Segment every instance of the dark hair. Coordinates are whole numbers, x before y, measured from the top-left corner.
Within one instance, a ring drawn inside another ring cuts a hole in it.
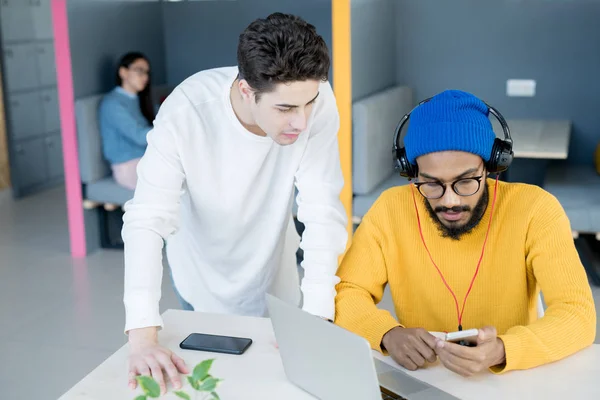
[[[260,93],[272,91],[276,84],[296,81],[315,80],[327,81],[330,65],[330,59],[327,46],[323,38],[317,34],[315,27],[297,16],[279,13],[274,13],[263,19],[258,19],[253,22],[240,34],[237,52],[239,78],[245,79],[256,92],[258,101]]]
[[[138,95],[140,110],[150,125],[152,125],[155,117],[154,105],[152,100],[151,91],[151,80],[149,75],[148,83],[144,89]],[[119,73],[120,67],[129,68],[131,64],[140,59],[146,60],[149,64],[148,58],[143,54],[139,52],[130,52],[121,57],[116,73],[116,84],[121,87],[122,83],[122,80]]]

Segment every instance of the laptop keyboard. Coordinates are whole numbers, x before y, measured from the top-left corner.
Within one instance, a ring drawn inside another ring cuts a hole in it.
[[[405,398],[391,392],[383,388],[381,388],[382,400],[409,400]]]

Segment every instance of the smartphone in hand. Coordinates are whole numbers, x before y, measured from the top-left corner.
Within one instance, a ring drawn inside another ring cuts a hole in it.
[[[478,329],[472,329],[468,330],[447,333],[445,339],[446,341],[469,347],[475,347],[477,344],[478,333]]]

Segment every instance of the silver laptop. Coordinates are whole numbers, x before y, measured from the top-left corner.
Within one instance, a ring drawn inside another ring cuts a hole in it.
[[[373,358],[369,343],[363,338],[329,322],[310,314],[267,293],[267,304],[286,375],[291,382],[308,393],[322,400],[367,400],[396,399],[418,400],[431,399],[458,399],[451,395],[412,377],[401,371]]]

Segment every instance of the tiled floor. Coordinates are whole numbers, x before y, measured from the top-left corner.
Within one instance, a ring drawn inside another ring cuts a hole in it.
[[[0,400],[39,399],[56,399],[126,342],[124,328],[123,285],[123,260],[121,251],[99,251],[82,260],[72,260],[69,253],[64,190],[60,188],[15,203],[5,192],[0,193],[0,322]],[[179,308],[168,278],[164,279],[163,298],[160,309]]]
[[[16,202],[5,192],[0,192],[0,320],[2,324],[0,331],[0,399],[14,400],[27,399],[56,399],[121,346],[126,339],[123,333],[124,311],[122,301],[123,279],[123,261],[121,251],[98,251],[83,260],[72,260],[69,252],[64,193],[62,187]],[[163,280],[163,297],[160,310],[179,307],[169,281],[166,276]],[[600,310],[600,288],[593,288],[596,301]]]

